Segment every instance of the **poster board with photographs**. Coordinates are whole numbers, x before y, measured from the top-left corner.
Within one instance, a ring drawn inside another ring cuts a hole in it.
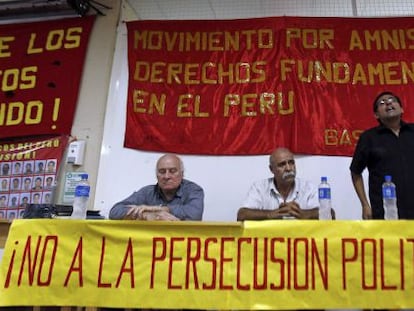
[[[61,136],[46,139],[26,140],[0,141],[0,219],[9,219],[22,218],[25,209],[28,204],[52,204],[56,180],[63,153],[67,145],[68,140],[68,136]]]

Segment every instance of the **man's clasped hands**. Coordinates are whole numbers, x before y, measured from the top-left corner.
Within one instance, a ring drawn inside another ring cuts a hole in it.
[[[155,220],[176,221],[180,220],[169,212],[169,208],[166,206],[160,206],[138,205],[128,205],[130,208],[126,214],[124,219],[135,220]]]

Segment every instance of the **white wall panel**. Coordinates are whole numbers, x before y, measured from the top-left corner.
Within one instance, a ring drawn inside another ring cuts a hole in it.
[[[410,0],[401,0],[397,1],[389,0],[366,0],[364,1],[357,1],[356,10],[357,15],[363,17],[368,16],[372,17],[393,16],[414,16],[414,1]]]
[[[239,0],[207,0],[203,1],[185,0],[172,0],[138,1],[128,0],[129,4],[136,13],[138,19],[231,19],[276,16],[352,16],[352,0],[327,0],[323,1],[309,0]]]

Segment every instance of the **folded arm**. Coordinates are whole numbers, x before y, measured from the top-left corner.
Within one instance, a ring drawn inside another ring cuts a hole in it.
[[[292,218],[299,219],[318,219],[319,215],[319,210],[317,207],[310,209],[301,209],[299,205],[296,202],[292,201],[293,202],[283,203],[277,208],[272,210],[268,210],[252,208],[243,207],[239,209],[237,216],[237,221],[252,220],[280,219]]]

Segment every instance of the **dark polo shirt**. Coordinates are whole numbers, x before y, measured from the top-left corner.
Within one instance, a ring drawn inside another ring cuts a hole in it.
[[[384,215],[382,199],[382,185],[385,175],[391,175],[393,181],[396,185],[397,199],[397,203],[400,219],[414,219],[414,124],[409,124],[401,121],[401,129],[398,137],[389,129],[382,125],[369,129],[362,133],[357,144],[351,164],[349,169],[354,173],[361,174],[366,167],[369,173],[369,197],[374,219],[383,219]]]

